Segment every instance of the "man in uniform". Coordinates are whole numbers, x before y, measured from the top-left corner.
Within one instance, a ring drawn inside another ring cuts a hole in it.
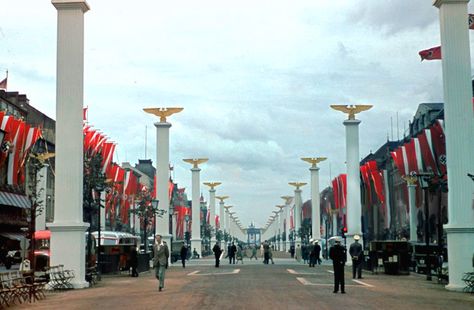
[[[216,243],[213,248],[213,250],[215,258],[215,267],[217,268],[219,267],[221,252],[222,252],[220,247],[219,242],[216,242]]]
[[[341,240],[336,238],[335,245],[331,247],[329,252],[329,256],[333,261],[334,276],[334,280],[335,284],[333,293],[338,293],[340,285],[342,295],[345,293],[344,272],[344,267],[346,260],[346,250],[341,244]]]
[[[362,245],[359,243],[360,237],[359,235],[354,235],[354,238],[355,242],[350,245],[349,254],[350,254],[352,259],[352,263],[353,279],[357,278],[356,277],[356,269],[357,271],[357,276],[360,280],[362,278],[361,274],[362,272],[363,252]]]
[[[153,266],[155,269],[155,275],[159,282],[159,290],[161,292],[164,287],[165,274],[165,270],[168,266],[169,250],[166,242],[162,241],[162,235],[156,235],[156,241],[155,239],[154,249]]]

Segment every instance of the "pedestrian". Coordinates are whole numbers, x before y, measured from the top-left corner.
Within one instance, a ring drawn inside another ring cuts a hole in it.
[[[243,253],[241,245],[239,245],[238,244],[237,249],[236,255],[237,265],[240,260],[243,265]]]
[[[263,244],[264,260],[264,264],[268,264],[269,260],[269,256],[270,246],[266,239]]]
[[[271,248],[270,247],[268,255],[268,259],[271,260],[272,264],[274,264],[273,257],[273,252]],[[267,261],[267,265],[269,262],[270,261]]]
[[[264,243],[261,243],[260,250],[260,255],[264,260]]]
[[[235,257],[237,249],[234,243],[232,241],[228,255],[229,257],[229,264],[235,264]]]
[[[168,266],[169,250],[166,242],[162,240],[162,235],[156,235],[154,247],[153,267],[155,268],[155,275],[159,282],[159,292],[164,288],[165,276],[165,270]]]
[[[188,248],[186,244],[183,241],[182,246],[180,252],[180,256],[182,263],[182,267],[185,268],[185,264],[187,257],[188,252]]]
[[[302,250],[300,244],[298,244],[295,251],[295,259],[299,262],[301,262],[302,256]]]
[[[290,248],[289,252],[290,251],[291,258],[294,258],[295,254],[295,249],[294,245],[291,245]]]
[[[309,254],[308,249],[309,247],[305,245],[302,245],[301,247],[303,262],[305,264],[309,262]]]
[[[349,254],[351,255],[352,261],[352,267],[353,279],[355,279],[356,277],[356,270],[357,272],[357,278],[361,280],[362,276],[362,264],[364,256],[362,246],[359,242],[360,238],[360,236],[358,235],[354,235],[354,243],[351,244],[349,250]]]
[[[315,250],[315,241],[312,239],[310,239],[309,250],[309,267],[314,267],[315,265],[316,260],[315,253],[314,248]]]
[[[334,280],[334,289],[333,293],[337,293],[340,287],[342,295],[345,293],[344,268],[346,260],[346,250],[341,244],[341,239],[335,239],[335,245],[331,247],[329,253],[329,257],[333,260]]]
[[[130,266],[132,271],[131,273],[131,277],[138,277],[139,275],[137,271],[138,263],[138,253],[136,247],[133,247],[130,254]]]
[[[254,259],[258,260],[257,255],[257,251],[256,246],[252,246],[251,249],[252,256],[251,254],[250,259],[251,260],[252,258],[256,258]]]
[[[200,257],[199,253],[197,251],[195,247],[193,250],[193,254],[192,258],[195,259],[199,259]]]
[[[222,251],[218,242],[217,241],[212,250],[213,250],[215,258],[215,267],[217,268],[219,267],[220,259],[220,258]]]
[[[322,261],[320,257],[321,251],[321,246],[319,244],[319,240],[315,240],[314,245],[313,251],[315,252],[315,262],[313,264],[313,268],[315,264],[316,263],[320,265],[321,265]]]

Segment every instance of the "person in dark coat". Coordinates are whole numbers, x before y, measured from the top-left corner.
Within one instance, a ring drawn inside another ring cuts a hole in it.
[[[185,268],[185,262],[187,258],[188,250],[188,249],[185,243],[183,242],[180,252],[180,256],[182,263],[183,268]]]
[[[353,279],[357,278],[356,277],[356,270],[357,272],[357,276],[360,280],[362,277],[362,264],[364,256],[363,257],[363,252],[362,245],[359,243],[360,237],[359,235],[354,235],[354,238],[355,242],[351,244],[349,250],[349,255],[350,253],[352,259],[352,263]]]
[[[231,247],[230,245],[229,255],[228,253],[229,257],[229,264],[235,264],[235,257],[237,250],[237,249],[234,243],[232,243]]]
[[[294,245],[291,245],[290,248],[289,252],[290,251],[291,258],[294,258],[295,254],[295,249]]]
[[[319,264],[320,265],[322,261],[321,260],[320,256],[321,250],[321,246],[319,244],[319,240],[316,240],[314,245],[313,252],[314,250],[315,260],[313,264],[313,268],[315,264]]]
[[[138,277],[139,275],[137,271],[138,263],[138,253],[136,247],[132,248],[130,255],[130,266],[132,270],[131,275],[133,277]]]
[[[212,250],[213,250],[215,258],[215,267],[218,268],[219,266],[220,261],[220,257],[222,252],[218,242],[217,241]]]
[[[338,293],[340,285],[341,293],[345,293],[344,271],[344,267],[346,262],[346,250],[341,244],[341,240],[336,240],[335,245],[331,247],[329,253],[329,257],[333,260],[334,278],[334,289],[333,293]]]

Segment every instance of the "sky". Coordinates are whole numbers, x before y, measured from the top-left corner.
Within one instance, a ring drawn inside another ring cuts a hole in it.
[[[136,163],[139,159],[150,158],[156,163],[156,117],[141,111],[146,107],[183,107],[184,111],[170,117],[170,161],[174,168],[174,181],[191,193],[191,167],[182,158],[210,158],[201,168],[201,181],[220,181],[216,195],[229,195],[228,202],[245,227],[251,222],[263,227],[275,206],[283,203],[281,195],[294,195],[288,181],[310,182],[309,166],[300,157],[328,157],[327,161],[320,164],[320,188],[328,186],[331,178],[345,171],[345,143],[344,114],[329,108],[330,104],[373,104],[372,110],[359,114],[360,158],[376,150],[388,139],[402,137],[419,104],[425,102],[443,102],[441,61],[420,61],[418,51],[440,45],[438,9],[432,6],[432,0],[318,0],[202,1],[88,0],[91,10],[85,14],[85,46],[84,105],[88,107],[89,123],[104,132],[118,144],[114,161]],[[27,94],[31,105],[55,119],[56,11],[49,0],[2,0],[0,14],[0,80],[9,69],[8,90]],[[303,188],[303,201],[311,199],[308,185]],[[209,190],[202,185],[201,191],[208,200]],[[397,112],[399,123],[397,135]]]

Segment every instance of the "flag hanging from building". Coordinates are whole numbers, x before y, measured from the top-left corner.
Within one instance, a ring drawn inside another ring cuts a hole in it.
[[[7,89],[7,80],[8,78],[7,77],[5,78],[1,81],[0,82],[0,89],[2,89],[6,91]]]
[[[432,48],[420,51],[419,54],[421,58],[421,61],[426,60],[437,60],[442,58],[441,46],[437,46]]]
[[[474,14],[469,14],[468,17],[468,22],[469,28],[470,30],[474,30]]]

